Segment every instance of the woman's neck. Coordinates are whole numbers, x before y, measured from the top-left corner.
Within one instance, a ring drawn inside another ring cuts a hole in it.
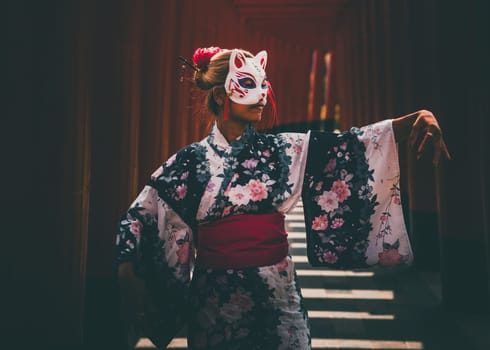
[[[217,119],[217,126],[220,131],[225,138],[230,143],[242,135],[247,128],[250,123],[242,121],[234,121],[230,120],[224,121],[221,119]]]

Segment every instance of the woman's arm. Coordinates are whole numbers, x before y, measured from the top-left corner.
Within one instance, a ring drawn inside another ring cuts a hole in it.
[[[393,119],[392,124],[394,134],[396,142],[400,142],[408,139],[410,146],[415,148],[417,153],[417,159],[419,159],[424,151],[431,142],[434,148],[434,153],[433,162],[436,167],[442,154],[447,160],[451,158],[443,138],[441,129],[435,117],[430,111],[425,110],[421,110],[401,117]]]

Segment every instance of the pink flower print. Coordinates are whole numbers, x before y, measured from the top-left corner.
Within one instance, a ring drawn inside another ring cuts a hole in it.
[[[385,213],[380,216],[380,221],[383,222],[387,222],[388,220],[388,215]]]
[[[176,253],[178,257],[178,260],[179,264],[183,265],[188,263],[189,261],[189,248],[190,244],[189,242],[185,242],[179,247]]]
[[[186,196],[187,190],[187,186],[184,184],[180,185],[176,188],[176,198],[177,200],[181,200]]]
[[[326,230],[328,226],[328,219],[327,214],[323,214],[325,215],[322,215],[315,217],[312,223],[312,229],[315,230],[319,231]]]
[[[326,166],[324,170],[324,172],[330,173],[334,171],[336,167],[336,160],[337,159],[334,158],[330,159]]]
[[[320,191],[320,189],[321,189],[323,185],[323,181],[319,181],[321,182],[318,182],[315,188],[316,191]]]
[[[302,147],[300,145],[296,144],[293,147],[293,152],[294,150],[295,154],[300,154],[302,150]]]
[[[136,237],[140,236],[141,232],[142,226],[141,222],[138,220],[134,220],[136,221],[131,221],[130,227],[129,228],[131,233],[133,233]]]
[[[183,180],[187,179],[189,175],[189,172],[187,171],[182,174],[180,179]]]
[[[241,164],[244,168],[248,169],[252,169],[256,167],[258,163],[258,160],[256,159],[251,159],[253,158],[246,160]]]
[[[396,196],[393,198],[393,203],[397,205],[400,205],[401,203],[400,197]]]
[[[269,149],[266,149],[262,154],[266,157],[270,157],[271,154]]]
[[[393,266],[401,264],[402,260],[402,255],[400,255],[397,249],[391,248],[390,249],[386,249],[382,252],[378,254],[379,260],[379,264],[382,266]]]
[[[336,254],[329,251],[325,252],[323,257],[324,259],[327,263],[334,264],[338,259],[337,255]]]
[[[246,186],[238,185],[237,186],[230,188],[227,194],[231,203],[237,206],[249,204],[248,203],[250,200],[250,192]]]
[[[345,151],[347,148],[347,142],[345,142],[340,145],[340,149]]]
[[[338,180],[333,183],[331,191],[335,192],[337,194],[337,198],[339,202],[342,202],[346,200],[351,194],[350,190],[347,184],[342,180]]]
[[[238,179],[239,176],[236,172],[232,177],[224,193],[224,195],[228,196],[229,194],[229,192],[233,183]]]
[[[246,185],[250,193],[250,197],[252,201],[256,202],[265,199],[268,195],[267,188],[265,184],[258,180],[252,180]]]
[[[337,246],[336,249],[338,252],[342,252],[346,250],[347,248],[344,246]]]
[[[341,218],[336,218],[331,222],[330,226],[332,229],[336,229],[342,227],[344,223],[344,220]]]
[[[326,212],[330,212],[338,208],[338,202],[337,195],[335,192],[329,191],[324,191],[323,194],[317,197],[317,201],[318,205],[322,208],[322,210]]]
[[[224,216],[228,216],[230,214],[232,206],[228,206],[224,208],[223,213],[222,215]]]
[[[210,183],[209,181],[206,187],[206,191],[208,192],[212,192],[214,189],[215,185],[214,183],[210,181]]]

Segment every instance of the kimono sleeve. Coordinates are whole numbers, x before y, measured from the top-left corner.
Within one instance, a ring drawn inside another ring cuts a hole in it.
[[[286,174],[282,174],[281,178],[286,182],[289,189],[289,195],[281,204],[277,209],[280,213],[287,213],[294,208],[301,197],[302,185],[304,180],[304,176],[307,157],[308,145],[308,140],[309,134],[287,132],[289,133],[281,133],[277,136],[282,140],[284,147],[282,157],[284,163],[288,165]]]
[[[375,265],[388,266],[412,263],[413,256],[402,212],[399,183],[400,175],[397,146],[393,135],[391,119],[359,128],[355,128],[340,134],[311,133],[303,190],[303,197],[307,235],[307,249],[309,262],[315,266],[328,266],[334,268],[361,268]]]
[[[138,196],[120,222],[116,243],[117,254],[116,258],[118,263],[130,262],[134,264],[137,276],[144,280],[145,287],[143,299],[145,304],[141,322],[147,336],[158,346],[165,347],[186,322],[190,278],[190,274],[193,264],[193,257],[192,230],[170,206],[162,200],[153,186],[147,185]],[[154,173],[153,178],[161,172],[161,168]]]
[[[163,265],[171,271],[174,277],[183,283],[188,283],[190,279],[190,274],[193,264],[193,257],[192,230],[169,205],[159,198],[157,191],[152,186],[145,186],[120,221],[118,233],[116,239],[116,263],[131,262],[135,264],[137,274],[145,279],[156,273],[157,265]]]

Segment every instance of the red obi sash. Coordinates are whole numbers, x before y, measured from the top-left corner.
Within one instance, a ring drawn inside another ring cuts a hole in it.
[[[233,215],[208,224],[198,225],[198,244],[196,266],[204,268],[238,268],[236,269],[272,265],[280,261],[288,255],[288,243],[284,223],[284,215],[276,212],[268,214],[249,214]]]

